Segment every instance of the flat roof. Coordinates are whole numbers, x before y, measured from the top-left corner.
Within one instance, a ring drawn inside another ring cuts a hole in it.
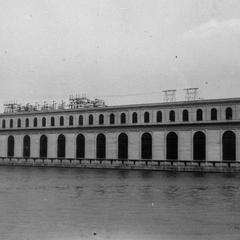
[[[220,105],[218,104],[233,103],[240,103],[240,98],[222,98],[220,99],[202,99],[187,101],[164,102],[158,103],[152,103],[134,104],[120,105],[116,105],[101,107],[85,107],[81,108],[65,109],[45,110],[41,111],[42,110],[36,111],[23,111],[19,112],[1,113],[0,114],[1,118],[3,116],[24,115],[42,114],[55,113],[79,112],[85,112],[104,111],[115,110],[124,109],[122,110],[129,109],[136,109],[150,107],[156,108],[159,107],[164,108],[178,106],[185,106],[194,105],[213,104]]]

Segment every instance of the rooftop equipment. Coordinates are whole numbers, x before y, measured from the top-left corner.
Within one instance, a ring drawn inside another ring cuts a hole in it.
[[[100,99],[96,99],[92,100],[86,97],[86,93],[81,95],[70,95],[69,98],[69,102],[67,103],[63,101],[59,103],[55,102],[57,101],[53,101],[50,103],[44,101],[42,105],[37,103],[33,104],[28,103],[24,104],[19,104],[15,101],[4,104],[4,113],[24,112],[45,111],[61,110],[70,109],[88,108],[93,107],[102,107],[106,106],[105,101]]]

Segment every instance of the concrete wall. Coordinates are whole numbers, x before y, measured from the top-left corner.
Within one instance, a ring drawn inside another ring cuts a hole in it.
[[[161,160],[165,160],[165,132],[163,131],[154,131],[152,135],[153,137],[153,159]]]
[[[169,129],[162,130],[156,129],[152,130],[146,129],[143,131],[140,129],[123,131],[125,130],[121,129],[118,131],[113,129],[106,131],[101,131],[106,137],[106,158],[115,159],[118,157],[118,135],[123,132],[128,135],[128,153],[129,159],[141,159],[141,137],[144,132],[149,132],[152,136],[152,153],[153,159],[160,160],[166,160],[166,135],[169,131]],[[201,131],[205,133],[206,137],[206,160],[213,161],[221,161],[222,157],[222,134],[229,129],[185,129],[181,130],[170,130],[177,133],[178,137],[178,152],[179,160],[193,160],[193,136],[196,131]],[[57,139],[60,134],[64,134],[66,139],[66,158],[76,158],[76,138],[79,132],[62,132],[59,130],[55,133],[44,133],[48,139],[48,157],[53,158],[57,158]],[[101,132],[94,131],[83,131],[82,133],[85,137],[85,158],[96,158],[96,136]],[[40,149],[40,138],[43,133],[29,133],[31,140],[31,157],[39,157]],[[15,139],[15,157],[23,157],[23,139],[26,134],[20,133],[11,134]],[[7,142],[9,135],[5,134],[0,136],[0,156],[7,156]],[[238,161],[240,158],[240,129],[233,129],[236,135],[236,155]]]
[[[96,156],[96,139],[95,139],[97,134],[93,133],[86,133],[85,136],[85,157],[88,158],[95,158]]]
[[[140,159],[141,153],[140,144],[140,140],[141,134],[138,132],[129,132],[128,135],[128,142],[129,144],[128,149],[129,155],[128,153],[129,159]]]
[[[193,156],[192,145],[193,147],[192,140],[192,132],[190,131],[180,131],[178,135],[179,147],[178,146],[179,159],[182,160],[191,160],[193,159],[192,154]]]
[[[220,161],[222,158],[221,137],[221,132],[218,130],[208,130],[207,132],[207,136],[206,143],[207,141],[206,148],[206,152],[207,152],[206,156],[208,160],[213,161]]]

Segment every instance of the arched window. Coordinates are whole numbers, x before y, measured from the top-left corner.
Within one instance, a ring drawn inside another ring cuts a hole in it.
[[[227,160],[232,161],[236,160],[236,136],[234,132],[230,131],[226,131],[223,135],[222,138],[222,159],[226,161]]]
[[[157,123],[162,122],[162,112],[160,111],[158,111],[156,117],[156,121],[159,122]]]
[[[112,112],[112,114],[110,114],[110,124],[115,124],[115,116]]]
[[[81,114],[79,117],[79,124],[80,126],[83,125],[83,116]]]
[[[193,159],[196,160],[206,160],[206,137],[204,133],[199,131],[194,134],[193,141]]]
[[[174,122],[175,122],[175,111],[171,110],[169,113],[169,121]]]
[[[42,127],[45,127],[46,125],[46,118],[44,116],[42,119]]]
[[[178,158],[178,137],[176,133],[175,132],[172,132],[168,133],[166,141],[167,145],[166,143],[166,159],[171,160],[177,160]]]
[[[13,128],[13,119],[10,119],[10,128]]]
[[[42,135],[40,139],[40,156],[41,158],[45,158],[47,157],[48,145],[48,141],[47,136],[43,135]]]
[[[203,119],[203,114],[202,109],[197,109],[196,118],[197,121],[202,121]]]
[[[59,134],[58,141],[58,153],[57,151],[58,155],[57,153],[58,158],[65,158],[65,148],[66,142],[65,144],[66,140],[65,142],[65,136],[61,134],[60,136]]]
[[[55,118],[53,117],[51,117],[51,126],[55,126]]]
[[[93,125],[93,115],[91,113],[89,116],[89,125]]]
[[[85,139],[84,135],[80,134],[79,134],[76,139],[76,157],[79,158],[84,158],[85,156]]]
[[[73,116],[69,116],[69,126],[73,126],[74,122],[74,120]]]
[[[152,138],[151,134],[147,133],[143,133],[145,134],[142,134],[141,141],[141,158],[144,159],[152,159]]]
[[[217,120],[217,109],[216,108],[212,108],[211,111],[211,120]]]
[[[28,117],[25,121],[25,127],[29,127],[29,120]]]
[[[190,121],[189,120],[189,115],[188,110],[184,109],[186,110],[183,110],[183,113],[182,118],[184,122]]]
[[[6,126],[6,120],[4,118],[2,121],[2,128],[5,128]]]
[[[21,129],[21,119],[18,119],[17,125],[19,129],[20,127]]]
[[[101,114],[99,116],[99,124],[104,124],[104,116],[105,115]]]
[[[24,135],[23,144],[23,157],[30,157],[30,138],[27,134],[25,137]]]
[[[102,158],[106,158],[106,139],[104,134],[98,134],[97,139],[97,144],[96,148],[97,152],[96,153],[96,157],[101,159]]]
[[[118,137],[118,159],[128,159],[128,138],[127,134],[123,133],[121,133]]]
[[[132,115],[132,123],[137,123],[138,121],[138,117],[136,112],[135,111]]]
[[[62,115],[60,118],[60,126],[64,126],[64,117]]]
[[[232,120],[232,114],[233,116],[232,112],[232,108],[228,107],[228,109],[227,107],[225,112],[226,118],[226,120]]]
[[[121,124],[125,124],[126,122],[126,114],[125,113],[121,113],[120,120],[121,120]]]
[[[34,127],[37,127],[37,118],[34,118]]]
[[[149,112],[145,112],[144,115],[144,123],[149,123],[150,119],[150,117]]]
[[[13,136],[9,136],[8,139],[8,157],[13,157],[14,155],[14,137]]]

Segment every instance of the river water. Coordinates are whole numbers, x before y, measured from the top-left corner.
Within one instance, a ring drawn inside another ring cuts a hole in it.
[[[188,173],[182,173],[112,170],[41,168],[7,167],[0,167],[0,239],[25,240],[46,240],[107,239],[174,240],[211,239],[232,240],[240,240],[240,174]]]

